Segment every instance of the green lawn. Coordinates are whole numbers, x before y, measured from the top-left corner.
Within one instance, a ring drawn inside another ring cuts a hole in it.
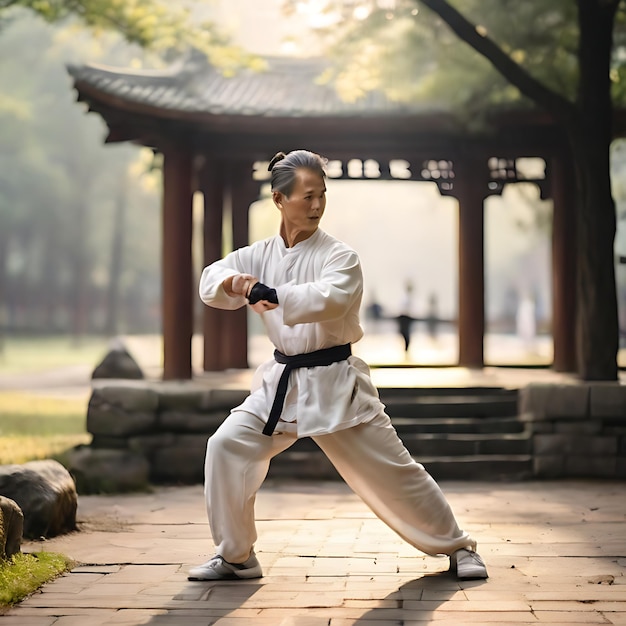
[[[63,453],[76,445],[89,443],[91,437],[86,431],[86,419],[89,392],[65,397],[48,396],[39,391],[0,389],[0,464],[19,464],[32,460],[62,457]],[[0,354],[0,377],[36,375],[41,372],[67,366],[84,365],[94,368],[107,352],[108,341],[101,338],[86,339],[77,345],[71,338],[55,337],[51,338],[40,337],[36,338],[8,338],[4,340]],[[72,562],[63,555],[46,552],[32,554],[17,553],[10,561],[0,561],[0,616],[12,605],[17,603],[46,583],[73,566]]]
[[[34,373],[59,367],[87,364],[94,368],[108,352],[109,339],[101,337],[86,337],[78,341],[72,337],[64,336],[52,337],[5,337],[0,343],[0,377],[4,374],[15,374]]]
[[[71,568],[74,564],[66,557],[59,554],[47,552],[42,552],[31,554],[18,553],[11,560],[0,562],[0,616],[3,609],[17,603],[35,591],[45,583]]]
[[[22,463],[32,460],[55,457],[72,447],[82,443],[89,443],[91,437],[86,431],[87,398],[53,398],[34,395],[24,392],[0,391],[0,464]]]

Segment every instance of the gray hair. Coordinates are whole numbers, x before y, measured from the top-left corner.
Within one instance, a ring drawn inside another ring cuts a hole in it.
[[[289,197],[294,188],[296,170],[304,168],[319,174],[324,179],[326,175],[325,168],[326,164],[326,160],[317,154],[306,150],[295,150],[286,154],[282,152],[277,153],[270,162],[268,169],[271,173],[271,185],[272,191],[278,191]]]

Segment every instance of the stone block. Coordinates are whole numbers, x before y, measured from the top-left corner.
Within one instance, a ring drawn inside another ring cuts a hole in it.
[[[558,478],[563,476],[565,472],[565,457],[562,455],[536,455],[533,459],[533,475],[538,478]]]
[[[540,434],[533,437],[533,446],[534,454],[538,456],[551,455],[565,455],[566,451],[566,448],[569,438],[566,434]]]
[[[618,382],[613,383],[607,382],[589,383],[590,391],[590,408],[592,417],[612,417],[626,419],[626,386]]]
[[[530,420],[538,420],[543,419],[546,415],[546,408],[549,394],[551,390],[551,385],[536,383],[532,383],[519,390],[518,402],[519,408],[519,414]]]
[[[167,411],[199,411],[203,407],[210,405],[210,400],[211,390],[192,381],[168,381],[161,383],[158,389],[158,407],[160,412]]]
[[[617,464],[617,457],[614,455],[608,455],[596,456],[580,454],[581,455],[567,456],[565,460],[565,470],[567,476],[576,477],[614,477],[616,472]]]
[[[221,388],[216,388],[211,390],[210,394],[204,398],[203,404],[200,408],[203,410],[210,411],[221,409],[229,410],[241,404],[249,394],[248,390]]]
[[[527,426],[532,434],[551,434],[555,432],[555,423],[546,421],[547,422],[540,422],[536,421],[528,424]]]
[[[546,416],[550,418],[554,417],[558,418],[562,417],[571,418],[586,418],[589,414],[589,388],[587,384],[571,385],[563,384],[565,385],[554,385],[549,393],[546,408]]]
[[[589,413],[589,386],[585,384],[546,384],[532,383],[519,392],[519,399],[520,412],[532,414],[535,420],[542,420],[561,417],[572,418],[586,418]]]
[[[159,430],[183,433],[214,432],[229,415],[229,411],[225,410],[207,413],[185,412],[178,410],[169,410],[160,414],[158,418]]]
[[[121,437],[143,433],[148,433],[156,430],[157,417],[155,413],[131,412],[121,412],[113,407],[95,407],[90,403],[88,408],[87,419],[87,431],[95,436],[100,435],[111,437]]]
[[[554,431],[559,434],[583,434],[594,435],[599,434],[602,430],[602,422],[598,420],[590,420],[582,421],[576,420],[578,421],[559,421],[554,423]]]
[[[139,381],[115,381],[115,383],[108,382],[103,384],[95,385],[92,394],[91,401],[95,400],[100,403],[115,406],[125,411],[142,412],[153,412],[157,410],[159,401],[159,394],[155,388],[156,384]]]
[[[192,447],[186,448],[178,445],[155,449],[152,456],[150,474],[152,480],[156,482],[171,482],[192,484],[201,483],[203,479],[205,454],[205,447]]]
[[[128,448],[128,438],[124,436],[117,437],[113,436],[99,435],[97,434],[92,436],[92,439],[90,445],[95,448],[118,449],[124,449]]]
[[[535,454],[540,455],[553,454],[591,456],[607,455],[614,456],[617,454],[617,437],[613,436],[609,436],[576,434],[567,434],[562,433],[550,435],[535,435],[533,439],[534,449]]]
[[[153,431],[156,426],[156,414],[158,403],[158,394],[145,382],[128,381],[118,382],[114,385],[106,385],[95,388],[89,402],[87,414],[87,429],[91,434],[118,437]]]
[[[155,449],[175,445],[176,439],[176,435],[173,433],[156,433],[154,434],[142,435],[130,437],[128,439],[128,449],[145,457],[150,458]]]
[[[78,491],[82,494],[107,493],[114,493],[147,490],[149,483],[149,464],[146,458],[129,450],[94,449],[87,446],[79,446],[68,453],[68,467],[75,479]]]

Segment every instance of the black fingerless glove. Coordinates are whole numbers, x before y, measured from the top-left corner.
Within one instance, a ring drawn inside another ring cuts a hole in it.
[[[272,303],[278,304],[278,300],[276,290],[265,285],[257,281],[251,289],[248,295],[248,300],[251,305],[255,304],[261,300],[266,300]]]

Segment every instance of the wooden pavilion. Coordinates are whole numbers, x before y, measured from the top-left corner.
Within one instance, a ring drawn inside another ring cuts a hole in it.
[[[231,227],[234,248],[248,244],[248,209],[258,199],[266,162],[278,150],[308,148],[329,158],[332,178],[429,181],[436,183],[441,193],[458,199],[458,330],[460,366],[482,368],[485,325],[484,282],[484,201],[489,195],[500,194],[506,184],[525,181],[515,164],[520,157],[541,157],[546,165],[544,175],[531,181],[539,186],[542,198],[553,199],[552,257],[554,370],[576,370],[575,337],[575,224],[573,207],[572,168],[564,135],[548,117],[531,111],[495,115],[481,132],[471,132],[449,113],[391,101],[378,91],[354,102],[343,101],[331,85],[318,81],[327,63],[316,59],[268,58],[266,71],[241,70],[235,77],[225,77],[202,57],[194,56],[167,71],[132,72],[92,65],[68,67],[80,100],[103,118],[110,130],[106,142],[130,141],[153,149],[164,156],[163,186],[162,305],[165,379],[191,379],[191,342],[197,289],[192,259],[192,196],[199,190],[204,196],[204,266],[222,256],[224,223]],[[248,367],[246,309],[233,313],[203,307],[204,370],[211,371]]]

